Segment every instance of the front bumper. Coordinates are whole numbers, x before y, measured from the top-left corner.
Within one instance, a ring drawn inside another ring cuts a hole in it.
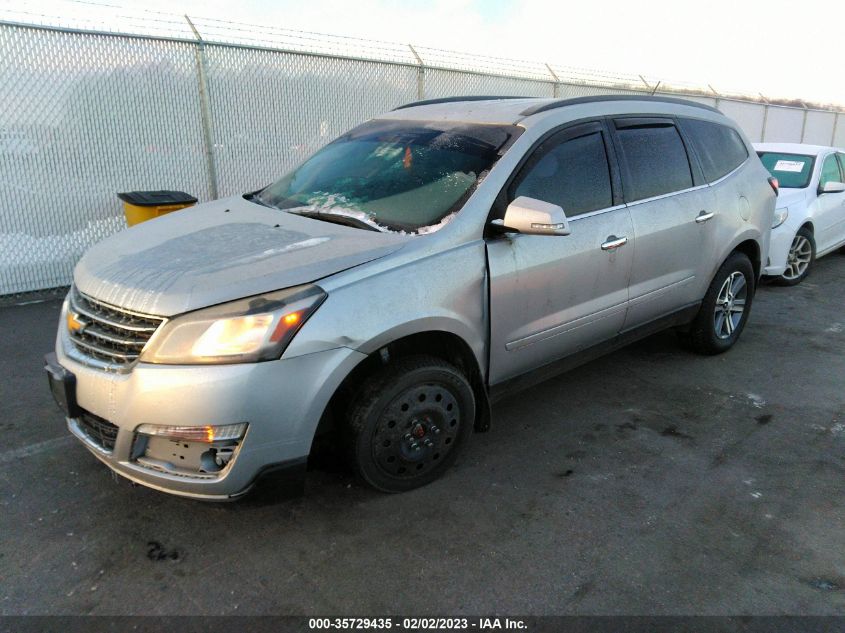
[[[767,276],[781,276],[785,270],[789,252],[797,230],[788,220],[787,222],[771,230],[770,242],[767,261],[764,269],[763,274]]]
[[[300,472],[310,451],[315,431],[329,400],[350,370],[366,356],[348,348],[338,348],[277,361],[245,364],[194,366],[174,366],[139,363],[126,373],[109,372],[81,362],[76,354],[64,352],[71,344],[60,327],[56,348],[56,362],[75,376],[75,399],[80,409],[66,418],[69,429],[95,456],[119,474],[137,483],[165,492],[198,499],[225,500],[245,494],[263,472]],[[190,476],[182,472],[166,472],[143,465],[132,455],[137,437],[136,429],[142,424],[185,426],[226,425],[248,422],[248,429],[232,459],[224,469],[213,475]],[[90,414],[116,427],[114,440],[105,448],[84,431],[82,415]]]

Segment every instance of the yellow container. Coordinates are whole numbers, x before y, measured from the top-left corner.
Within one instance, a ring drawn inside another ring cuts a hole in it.
[[[197,204],[197,198],[184,192],[176,191],[137,191],[117,194],[124,204],[124,212],[128,226],[133,226],[140,223]]]

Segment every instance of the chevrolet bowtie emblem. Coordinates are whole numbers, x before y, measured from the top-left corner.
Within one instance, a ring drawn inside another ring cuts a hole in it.
[[[87,324],[78,317],[80,316],[70,311],[67,314],[67,325],[69,332],[74,333],[79,333],[83,331]]]

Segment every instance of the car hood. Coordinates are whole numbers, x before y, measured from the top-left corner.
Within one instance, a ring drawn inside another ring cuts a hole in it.
[[[98,300],[129,310],[153,315],[170,316],[235,299],[311,282],[382,257],[401,248],[411,237],[395,234],[374,232],[303,217],[258,205],[238,196],[192,207],[136,226],[110,237],[91,248],[78,263],[74,272],[74,283],[80,291]]]

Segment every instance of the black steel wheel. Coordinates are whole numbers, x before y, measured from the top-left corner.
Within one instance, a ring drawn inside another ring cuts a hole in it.
[[[348,446],[353,468],[361,479],[372,487],[387,492],[402,492],[428,484],[448,469],[472,432],[475,414],[475,401],[471,385],[456,367],[440,359],[423,356],[399,358],[365,381],[350,409],[347,426],[349,431]]]

